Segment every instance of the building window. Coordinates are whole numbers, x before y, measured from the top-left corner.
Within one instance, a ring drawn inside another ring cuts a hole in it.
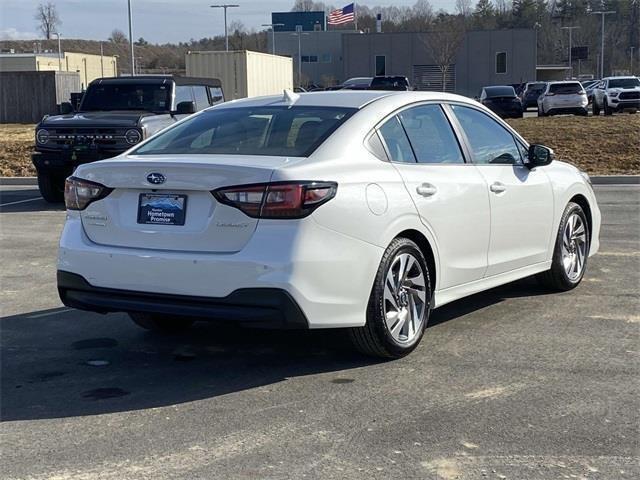
[[[496,55],[496,74],[506,74],[507,72],[507,53],[505,52],[498,52]]]
[[[304,54],[301,58],[302,63],[318,63],[318,56],[316,55],[311,55],[305,56]]]
[[[331,63],[332,61],[332,56],[329,52],[328,54],[323,54],[321,58],[322,63]]]
[[[385,76],[386,74],[386,56],[382,55],[376,55],[375,58],[375,75],[378,76]]]
[[[302,32],[303,30],[303,26],[301,25],[296,25],[295,27],[295,31],[298,32]]]
[[[313,27],[314,27],[313,30],[316,31],[322,31],[322,25],[318,22],[316,22]]]

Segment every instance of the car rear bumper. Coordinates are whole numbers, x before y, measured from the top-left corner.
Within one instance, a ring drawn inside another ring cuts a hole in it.
[[[228,321],[251,327],[287,329],[308,329],[308,323],[301,309],[289,294],[285,290],[264,288],[252,289],[240,289],[223,298],[214,298],[179,295],[162,294],[98,287],[93,286],[82,276],[74,273],[58,270],[57,275],[58,292],[63,304],[69,307],[101,313],[118,312],[139,312],[181,316],[189,316],[207,320]]]
[[[237,290],[272,289],[284,292],[290,296],[303,313],[309,328],[326,328],[360,326],[365,324],[367,305],[373,283],[384,249],[323,227],[310,217],[297,221],[262,220],[249,242],[239,252],[225,253],[172,251],[108,246],[92,242],[85,233],[78,212],[69,212],[61,237],[58,261],[58,270],[79,275],[92,287],[166,297],[211,299],[217,305],[220,299],[231,297]],[[128,311],[128,304],[120,303],[102,305],[85,302],[86,309],[97,311]],[[142,307],[132,304],[133,312]]]
[[[546,111],[547,115],[562,114],[576,114],[585,115],[589,113],[586,107],[554,107]]]

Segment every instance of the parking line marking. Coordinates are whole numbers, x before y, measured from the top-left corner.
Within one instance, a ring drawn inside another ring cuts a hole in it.
[[[1,204],[0,203],[0,207],[8,206],[17,204],[29,202],[42,199],[42,197],[36,197],[34,198],[17,201]]]
[[[74,310],[70,308],[65,308],[51,312],[48,312],[32,315],[27,316],[27,318],[33,319],[40,318],[48,316],[56,315],[61,313],[65,313]]]

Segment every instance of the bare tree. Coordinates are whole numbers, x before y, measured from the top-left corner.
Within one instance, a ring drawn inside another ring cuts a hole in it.
[[[472,13],[472,4],[471,0],[456,0],[455,5],[455,10],[458,15],[465,17],[469,17]]]
[[[446,91],[446,78],[452,63],[455,60],[457,52],[465,36],[465,29],[464,22],[456,18],[448,17],[439,22],[435,30],[420,37],[427,50],[435,63],[439,68],[442,75],[442,91]]]
[[[127,36],[123,31],[118,29],[114,29],[111,33],[111,34],[108,40],[113,43],[120,44],[128,43],[128,41],[129,41]]]
[[[51,39],[53,33],[57,32],[57,27],[62,23],[58,15],[55,5],[51,1],[46,3],[40,3],[37,8],[34,18],[38,23],[38,28],[46,39]]]

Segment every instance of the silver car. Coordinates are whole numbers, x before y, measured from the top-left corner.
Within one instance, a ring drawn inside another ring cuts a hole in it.
[[[573,114],[587,116],[588,112],[587,108],[588,104],[587,95],[581,83],[577,81],[558,81],[554,82],[549,82],[545,90],[538,98],[538,117],[557,114]]]

